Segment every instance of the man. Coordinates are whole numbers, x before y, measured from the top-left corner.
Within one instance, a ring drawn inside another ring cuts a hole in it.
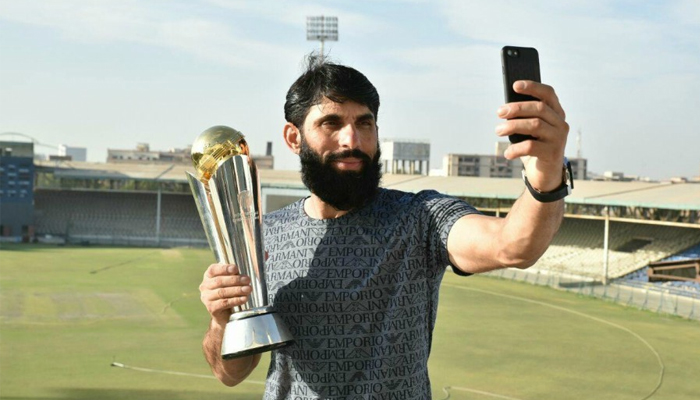
[[[522,194],[505,219],[481,215],[465,202],[427,190],[416,194],[378,188],[381,175],[377,120],[379,104],[378,92],[365,76],[350,67],[311,60],[308,70],[290,87],[285,106],[284,140],[289,148],[300,156],[303,181],[312,195],[265,217],[264,240],[269,256],[265,266],[270,300],[296,339],[293,345],[272,352],[264,399],[369,399],[373,398],[426,399],[432,397],[427,367],[437,307],[439,285],[448,264],[464,275],[509,267],[528,268],[543,254],[563,219],[563,200],[556,200],[564,182],[563,159],[569,125],[552,87],[526,80],[514,83],[515,92],[532,95],[541,100],[503,105],[496,113],[505,121],[495,129],[501,138],[517,132],[537,138],[509,146],[505,158],[525,157],[526,180],[533,189]],[[232,307],[244,304],[251,291],[249,277],[240,276],[235,266],[214,264],[207,269],[200,287],[201,298],[212,318],[202,347],[215,375],[229,387],[242,382],[259,363],[260,355],[225,361],[220,356],[222,335]]]

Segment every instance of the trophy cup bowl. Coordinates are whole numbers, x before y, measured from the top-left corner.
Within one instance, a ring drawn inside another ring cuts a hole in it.
[[[225,329],[222,344],[222,359],[231,359],[268,351],[291,344],[294,340],[280,317],[268,303],[264,263],[264,247],[262,233],[262,213],[260,209],[260,187],[256,166],[249,154],[249,149],[243,135],[234,129],[224,126],[214,126],[201,133],[193,144],[191,154],[197,176],[187,172],[187,176],[209,245],[218,263],[237,265],[241,274],[251,277],[252,292],[245,304],[235,307]]]

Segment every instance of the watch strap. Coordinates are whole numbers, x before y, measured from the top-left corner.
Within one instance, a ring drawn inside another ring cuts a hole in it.
[[[571,164],[565,157],[563,168],[563,177],[562,184],[551,192],[541,192],[532,187],[532,186],[528,180],[524,169],[522,173],[525,184],[531,195],[538,201],[544,203],[554,202],[562,199],[571,194],[571,190],[573,189],[573,177]]]

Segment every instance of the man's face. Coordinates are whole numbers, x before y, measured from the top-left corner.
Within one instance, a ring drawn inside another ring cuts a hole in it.
[[[300,156],[302,167],[302,179],[307,187],[323,201],[340,210],[348,210],[359,207],[372,198],[376,192],[381,176],[380,153],[377,136],[377,128],[374,116],[367,107],[354,102],[336,103],[325,98],[322,103],[312,107],[301,130],[302,134]]]
[[[334,154],[344,154],[349,151],[358,150],[370,157],[374,157],[378,147],[377,128],[375,117],[368,107],[351,101],[347,101],[343,103],[337,103],[325,98],[322,102],[311,107],[302,127],[302,131],[309,147],[316,151],[324,160]],[[363,165],[357,157],[347,156],[333,160],[333,166],[340,171],[359,171]]]

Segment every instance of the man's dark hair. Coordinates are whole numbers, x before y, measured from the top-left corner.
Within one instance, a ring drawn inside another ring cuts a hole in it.
[[[311,107],[320,103],[324,97],[341,104],[346,101],[352,101],[367,106],[377,121],[380,102],[377,90],[363,74],[353,68],[325,61],[319,54],[312,53],[307,58],[307,70],[293,84],[288,91],[284,108],[285,119],[301,129]]]

